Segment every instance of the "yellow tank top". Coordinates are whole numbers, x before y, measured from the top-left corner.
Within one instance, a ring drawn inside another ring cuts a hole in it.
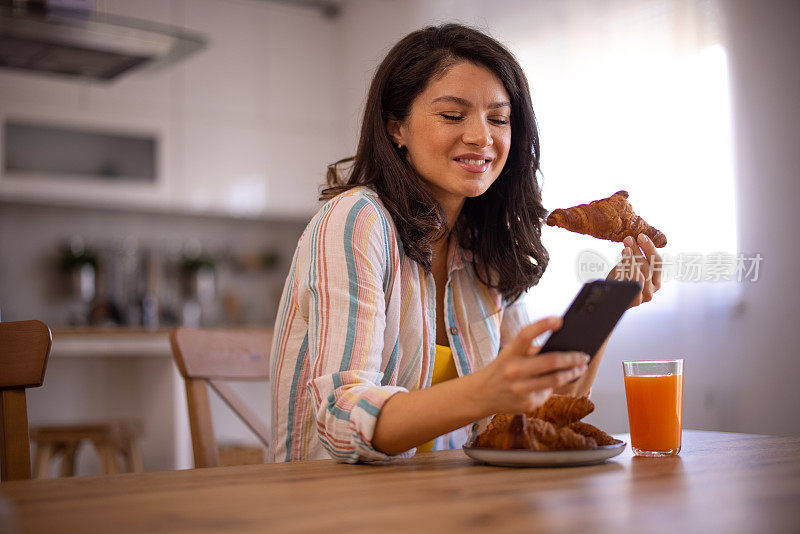
[[[450,347],[443,346],[436,344],[434,367],[431,385],[434,385],[458,377],[458,374]],[[431,452],[433,449],[435,439],[417,447],[417,452]]]

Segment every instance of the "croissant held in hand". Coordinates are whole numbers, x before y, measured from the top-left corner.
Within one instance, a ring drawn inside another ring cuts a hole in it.
[[[609,197],[565,209],[555,209],[547,218],[546,223],[550,226],[558,226],[570,231],[590,235],[596,238],[619,242],[623,241],[625,237],[630,236],[635,240],[639,234],[643,233],[652,240],[656,247],[661,248],[667,245],[667,238],[662,232],[651,226],[642,218],[637,216],[628,200],[629,192],[622,190]]]

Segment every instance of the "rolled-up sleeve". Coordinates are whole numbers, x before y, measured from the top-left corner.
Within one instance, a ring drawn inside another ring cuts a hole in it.
[[[368,198],[354,196],[341,199],[323,215],[302,244],[296,274],[298,311],[308,320],[309,379],[306,386],[311,399],[318,438],[331,457],[341,462],[376,461],[390,458],[371,445],[378,416],[385,402],[393,395],[407,390],[401,386],[381,386],[387,299],[386,295],[396,271],[393,266],[388,225],[383,212]]]

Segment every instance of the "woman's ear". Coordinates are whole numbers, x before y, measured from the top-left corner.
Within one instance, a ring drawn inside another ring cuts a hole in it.
[[[394,119],[389,119],[387,122],[387,131],[392,140],[394,144],[398,145],[398,148],[402,148],[405,144],[402,133],[401,124],[400,120]]]

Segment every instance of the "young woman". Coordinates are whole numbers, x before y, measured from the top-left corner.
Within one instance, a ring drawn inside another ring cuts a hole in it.
[[[299,242],[281,300],[272,349],[273,405],[272,461],[292,461],[330,457],[343,462],[374,461],[424,450],[459,447],[476,431],[477,422],[497,412],[521,413],[539,406],[552,392],[587,394],[603,354],[598,354],[587,367],[588,355],[577,353],[539,353],[533,339],[560,326],[558,317],[530,323],[522,294],[539,281],[549,259],[539,237],[545,212],[536,175],[539,165],[539,139],[526,77],[511,53],[490,37],[464,26],[450,24],[416,31],[398,42],[380,65],[370,87],[356,156],[330,166],[323,198],[328,201],[311,221]],[[620,264],[609,276],[638,279],[644,287],[635,304],[650,299],[661,283],[649,266],[659,257],[646,237],[637,244],[630,240],[624,245],[628,268]],[[342,177],[339,166],[352,160],[350,171]]]

